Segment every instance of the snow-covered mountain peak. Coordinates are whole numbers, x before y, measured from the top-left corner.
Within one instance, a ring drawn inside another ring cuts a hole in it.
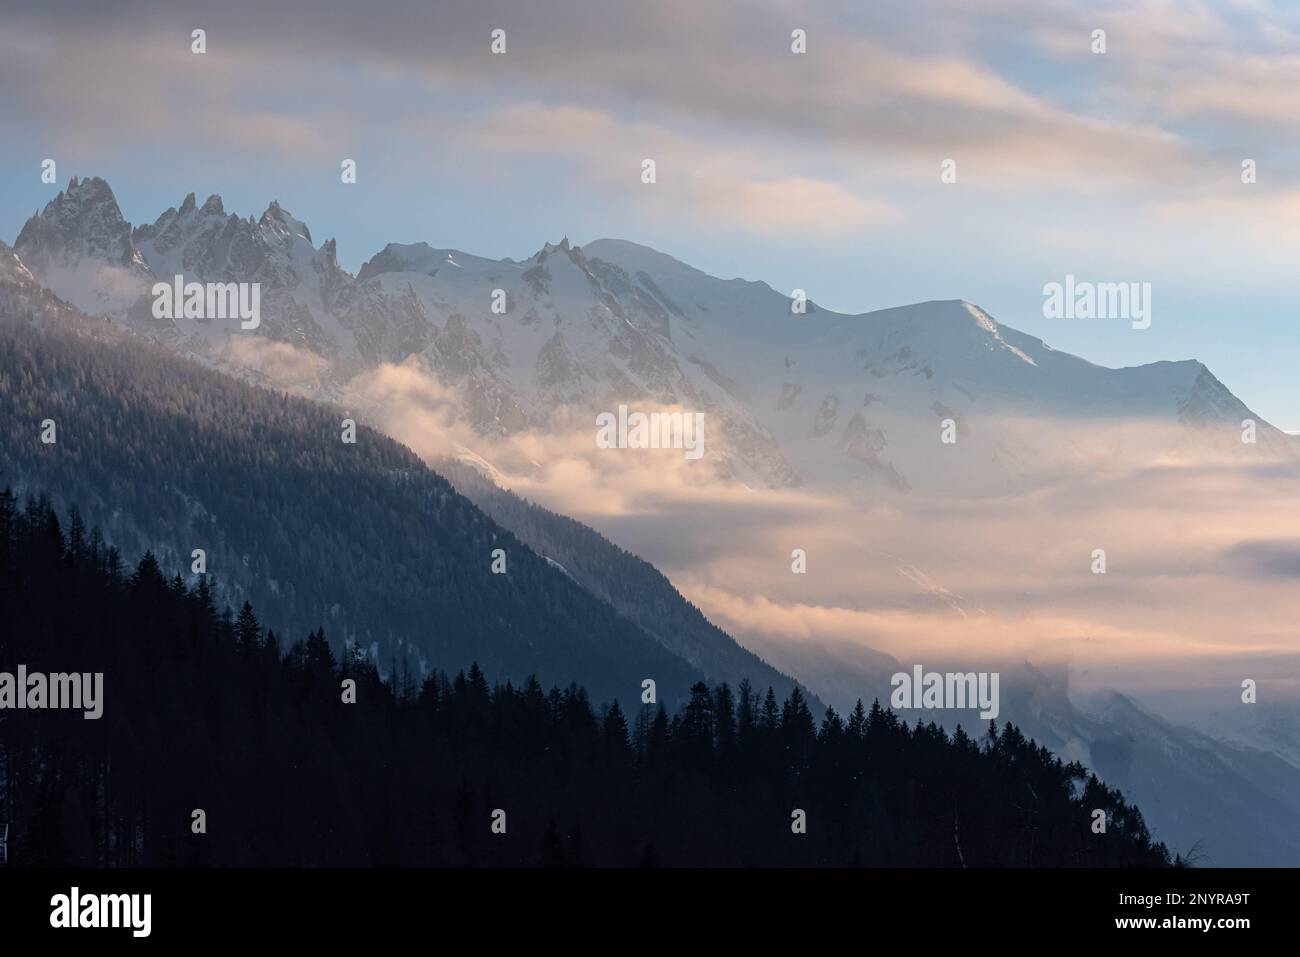
[[[860,328],[865,332],[881,332],[876,349],[899,349],[914,357],[924,356],[944,366],[949,359],[963,364],[987,352],[1035,368],[1038,364],[1035,355],[1042,347],[1041,340],[1009,329],[1004,337],[1002,327],[981,308],[963,300],[935,300],[848,317],[835,324],[838,333],[847,327]],[[948,371],[958,374],[959,368],[955,366]],[[932,371],[939,371],[931,364]]]
[[[416,273],[431,277],[445,269],[467,270],[473,275],[511,274],[519,271],[521,265],[507,261],[498,261],[472,255],[457,249],[436,248],[423,242],[411,244],[391,243],[363,264],[356,277],[358,282],[365,282],[383,274]]]
[[[132,240],[130,224],[125,220],[109,185],[99,177],[72,178],[67,188],[27,221],[14,244],[15,251],[35,276],[74,306],[89,313],[116,312],[138,296],[138,288],[151,274]]]
[[[631,274],[644,271],[651,273],[682,273],[708,279],[715,278],[651,247],[626,240],[611,238],[602,238],[586,244],[582,248],[589,259],[599,259],[619,266]]]
[[[15,247],[30,266],[53,264],[70,267],[87,258],[120,268],[133,268],[139,264],[130,236],[130,226],[123,217],[112,190],[103,179],[92,177],[80,180],[73,176],[66,191],[61,191],[41,212],[28,219],[15,243]]]
[[[88,177],[79,180],[75,175],[70,180],[67,189],[59,194],[55,201],[63,200],[66,202],[86,206],[102,203],[112,203],[116,208],[116,200],[112,190],[107,181],[99,177]]]
[[[276,200],[272,201],[260,219],[258,225],[280,235],[291,237],[300,236],[305,239],[308,243],[312,243],[310,232],[305,223],[291,215],[288,211],[284,210]]]
[[[383,273],[408,272],[426,272],[437,267],[440,257],[427,243],[410,244],[390,243],[363,264],[357,275],[357,280],[363,282]]]

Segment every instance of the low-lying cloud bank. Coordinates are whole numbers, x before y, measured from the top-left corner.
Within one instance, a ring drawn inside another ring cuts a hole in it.
[[[1300,495],[1291,469],[1224,456],[1160,453],[1122,467],[1107,451],[1107,433],[1072,422],[1074,460],[1088,461],[1087,442],[1096,442],[1102,469],[1076,472],[1030,494],[990,498],[892,496],[871,501],[832,490],[771,490],[722,480],[675,450],[610,450],[597,448],[590,414],[561,408],[548,428],[492,440],[476,434],[456,415],[458,396],[410,364],[380,367],[351,381],[348,400],[432,463],[449,455],[490,463],[500,484],[563,513],[575,516],[662,567],[683,592],[738,637],[870,648],[908,661],[927,654],[970,660],[1016,658],[1069,663],[1080,686],[1138,690],[1188,682],[1214,684],[1255,676],[1264,687],[1296,693],[1295,651],[1293,579],[1300,565]],[[791,571],[796,548],[806,556],[806,573]],[[1122,423],[1128,435],[1141,424]]]

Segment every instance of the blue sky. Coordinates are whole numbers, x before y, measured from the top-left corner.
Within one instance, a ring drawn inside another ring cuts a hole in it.
[[[925,299],[964,298],[1056,347],[1109,366],[1198,357],[1257,412],[1285,429],[1300,430],[1295,371],[1300,362],[1295,273],[1300,241],[1300,9],[1257,1],[1040,3],[1027,0],[701,4],[690,2],[534,2],[253,3],[83,4],[54,1],[8,14],[0,43],[0,80],[7,92],[0,156],[0,238],[12,242],[23,222],[74,175],[102,175],[112,184],[128,221],[150,221],[189,192],[222,194],[228,211],[258,215],[274,198],[309,225],[317,242],[336,236],[342,265],[353,270],[387,243],[424,241],[489,256],[522,258],[564,234],[579,244],[610,235],[648,244],[718,276],[758,279],[851,313]],[[1152,327],[1140,331],[1119,320],[1045,320],[1042,287],[1070,273],[1084,281],[1152,283]],[[59,187],[40,183],[40,161],[57,159]],[[358,160],[358,184],[339,182],[343,158]],[[190,53],[190,30],[207,30],[207,54]],[[490,53],[491,29],[506,29],[507,53]],[[791,53],[790,32],[807,31],[807,54]],[[1240,182],[1244,158],[1256,160],[1258,183]],[[656,160],[657,183],[640,182],[641,161]],[[957,182],[939,181],[944,159],[956,160]],[[1106,30],[1106,53],[1091,52],[1093,30]]]

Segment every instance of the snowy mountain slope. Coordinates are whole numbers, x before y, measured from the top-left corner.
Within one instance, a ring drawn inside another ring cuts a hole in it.
[[[616,263],[668,308],[686,331],[678,340],[709,356],[726,356],[727,373],[748,385],[753,408],[804,474],[942,493],[946,482],[943,469],[935,469],[943,420],[953,419],[958,441],[951,449],[962,470],[964,492],[1024,487],[1046,468],[1068,468],[1096,452],[1073,449],[1078,433],[1049,427],[1054,421],[1084,423],[1094,433],[1108,426],[1147,424],[1164,431],[1153,438],[1164,447],[1239,451],[1242,419],[1259,420],[1259,452],[1294,457],[1297,443],[1256,417],[1198,361],[1164,362],[1112,370],[1055,350],[1038,339],[999,324],[975,305],[959,301],[934,301],[852,316],[827,312],[810,301],[806,315],[792,314],[789,299],[761,283],[716,280],[667,256],[622,241],[601,240],[584,247],[589,258]],[[1151,454],[1153,435],[1145,432],[1128,436],[1141,442],[1139,449],[1107,442],[1112,454]]]
[[[710,420],[709,441],[716,440],[714,466],[723,475],[756,476],[770,484],[795,484],[798,476],[735,385],[674,343],[674,319],[655,299],[617,267],[591,260],[563,239],[522,262],[487,260],[425,246],[388,247],[360,270],[360,288],[387,301],[407,299],[434,319],[429,341],[417,358],[445,384],[462,389],[471,423],[482,432],[502,434],[545,425],[559,407],[576,407],[592,413],[613,409],[621,402],[703,411]],[[503,293],[504,314],[492,311],[494,291]]]

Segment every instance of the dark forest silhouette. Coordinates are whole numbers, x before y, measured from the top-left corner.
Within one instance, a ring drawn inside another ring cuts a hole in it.
[[[933,723],[911,727],[877,704],[842,718],[829,708],[819,726],[797,688],[780,704],[773,692],[698,683],[678,713],[640,705],[639,688],[628,689],[635,707],[594,707],[583,690],[490,684],[477,665],[451,679],[439,672],[417,679],[409,661],[394,662],[385,681],[373,662],[352,651],[339,663],[322,630],[289,645],[259,623],[251,606],[218,612],[205,579],[192,589],[146,554],[132,572],[73,509],[62,523],[46,498],[19,504],[7,489],[0,497],[0,671],[104,672],[104,717],[87,722],[80,711],[0,711],[0,823],[9,822],[12,865],[875,865],[1156,866],[1171,863],[1165,846],[1153,843],[1139,811],[1077,764],[1064,764],[1008,723],[975,740],[959,728],[951,737]],[[792,810],[807,812],[807,834],[791,833]],[[1091,833],[1094,808],[1107,811],[1106,834]],[[191,833],[192,810],[206,812],[207,834]],[[493,810],[506,811],[506,834],[491,833]],[[342,703],[343,679],[356,681],[356,704]]]

